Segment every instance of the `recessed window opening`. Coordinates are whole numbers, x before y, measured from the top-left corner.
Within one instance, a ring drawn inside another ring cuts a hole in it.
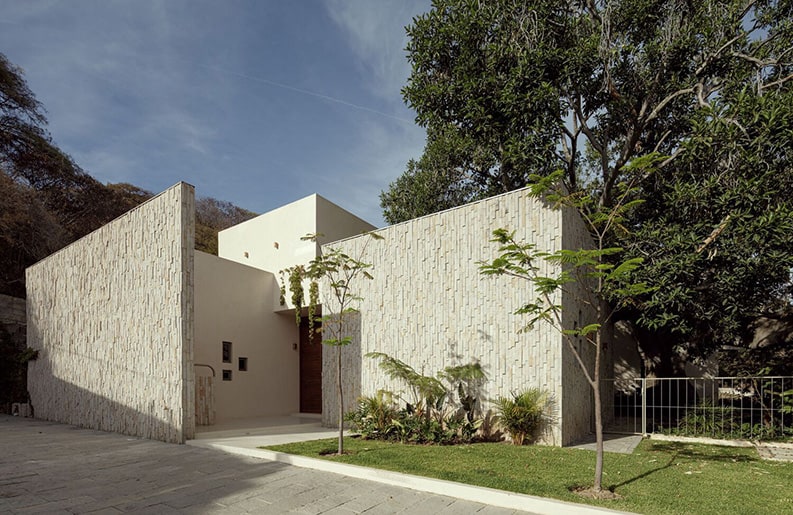
[[[222,372],[222,380],[225,381],[231,381],[232,379],[232,370],[228,369],[223,369]]]
[[[232,342],[226,341],[222,341],[222,363],[232,363]]]
[[[239,357],[238,360],[238,367],[239,371],[247,371],[248,362],[248,358],[246,357]]]

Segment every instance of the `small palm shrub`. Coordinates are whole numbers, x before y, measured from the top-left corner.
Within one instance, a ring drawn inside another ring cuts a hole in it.
[[[543,390],[536,388],[531,388],[517,393],[513,393],[511,397],[498,397],[494,404],[498,414],[500,422],[504,429],[510,436],[515,445],[522,445],[527,441],[532,441],[537,433],[541,428],[545,419],[549,402],[547,393]]]
[[[360,397],[356,409],[346,415],[345,419],[353,424],[356,430],[366,439],[388,439],[395,431],[394,421],[398,415],[393,398],[393,393],[380,389],[373,397]]]

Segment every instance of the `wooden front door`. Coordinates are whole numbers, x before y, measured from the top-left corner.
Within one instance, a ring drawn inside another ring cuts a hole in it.
[[[299,342],[300,352],[300,413],[322,413],[322,337],[320,333],[314,333],[313,339],[309,340],[308,318],[301,319]]]

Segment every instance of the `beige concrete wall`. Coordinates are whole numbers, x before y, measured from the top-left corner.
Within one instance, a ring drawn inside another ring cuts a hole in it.
[[[358,394],[371,395],[381,388],[407,393],[405,387],[386,378],[373,360],[361,356],[373,351],[382,352],[402,360],[424,374],[434,374],[446,367],[478,361],[489,376],[482,396],[487,399],[529,387],[543,387],[560,403],[563,398],[562,377],[564,364],[559,332],[543,323],[524,334],[517,333],[527,320],[511,313],[530,300],[530,286],[518,278],[481,276],[477,261],[492,260],[497,254],[497,244],[490,242],[492,230],[501,227],[516,230],[518,239],[536,243],[539,249],[553,251],[562,244],[562,212],[548,209],[527,196],[525,189],[382,229],[376,232],[385,238],[380,242],[364,236],[331,244],[374,265],[372,272],[374,280],[361,282],[360,321],[354,324],[355,344],[342,350],[345,372],[343,383],[348,410]],[[323,392],[335,392],[324,397],[323,421],[330,426],[336,422],[335,353],[330,350],[323,355]],[[564,442],[560,421],[547,437],[549,443],[558,445]],[[554,269],[543,263],[543,273],[554,273]]]
[[[298,264],[306,263],[316,256],[316,243],[299,240],[302,236],[316,232],[316,195],[311,195],[222,231],[218,234],[219,242],[218,257],[277,274],[279,270]]]
[[[39,351],[39,358],[29,365],[28,387],[36,417],[90,428],[179,443],[194,435],[193,370],[193,319],[194,191],[191,185],[180,183],[28,269],[27,274],[28,345]]]
[[[214,380],[216,421],[222,423],[231,419],[291,414],[299,411],[299,351],[294,348],[299,336],[294,317],[290,314],[273,313],[271,297],[278,288],[274,274],[201,252],[196,252],[195,269],[195,363],[211,365],[217,374]],[[222,363],[222,341],[232,342],[231,363]],[[247,371],[239,371],[239,357],[247,358]],[[232,370],[231,381],[223,381],[222,369]],[[204,367],[196,367],[196,375],[211,375],[210,371]]]
[[[219,237],[219,257],[274,273],[280,282],[279,271],[295,265],[304,265],[317,256],[319,251],[319,244],[356,235],[374,228],[372,225],[316,194],[306,197],[220,232]],[[274,310],[286,311],[293,308],[287,281],[286,306],[279,305],[279,294],[277,289],[273,292],[272,303]],[[300,239],[307,234],[322,234],[317,243]],[[307,293],[309,285],[303,285]]]

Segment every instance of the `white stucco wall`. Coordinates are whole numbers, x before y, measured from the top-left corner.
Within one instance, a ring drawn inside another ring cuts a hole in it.
[[[355,344],[343,349],[347,411],[358,394],[370,395],[383,388],[407,393],[404,386],[385,377],[375,361],[361,356],[373,351],[382,352],[405,362],[424,374],[434,374],[446,367],[478,361],[489,376],[483,394],[485,400],[528,387],[545,388],[557,402],[558,422],[547,437],[548,443],[559,445],[570,439],[562,433],[565,395],[562,386],[564,364],[560,333],[542,322],[528,333],[518,334],[527,319],[511,314],[519,307],[532,299],[531,287],[518,278],[481,276],[477,262],[491,260],[497,255],[497,244],[490,242],[492,230],[501,227],[516,231],[517,239],[534,243],[541,249],[552,251],[562,245],[563,216],[561,211],[548,209],[521,190],[378,230],[385,240],[377,241],[365,236],[345,240],[329,245],[341,247],[349,254],[373,265],[374,280],[360,282],[360,320]],[[324,396],[323,422],[329,425],[336,424],[335,353],[330,350],[323,355],[323,391],[334,393]],[[545,274],[554,272],[544,263]]]
[[[279,288],[272,273],[257,269],[201,252],[196,252],[195,265],[195,363],[211,365],[217,373],[214,381],[216,422],[222,423],[231,419],[291,414],[299,411],[299,351],[293,347],[299,337],[294,318],[290,313],[280,314],[273,312],[272,295]],[[231,363],[222,363],[222,341],[232,342]],[[247,371],[239,371],[239,357],[247,357]],[[222,369],[232,370],[231,380],[225,382],[222,378]],[[208,368],[196,367],[196,375],[212,375]]]
[[[316,194],[306,197],[220,232],[218,236],[220,257],[273,273],[280,282],[279,271],[295,265],[304,265],[317,256],[320,244],[356,235],[374,229],[374,226]],[[273,292],[272,309],[285,311],[293,308],[287,281],[286,306],[280,306],[278,288]],[[300,239],[307,234],[322,234],[317,243]],[[305,285],[306,292],[309,286]]]
[[[28,387],[36,417],[90,428],[171,442],[182,443],[194,433],[193,372],[193,323],[194,191],[191,185],[180,183],[85,237],[27,269],[27,312],[28,346],[39,351],[39,358],[29,364]]]

